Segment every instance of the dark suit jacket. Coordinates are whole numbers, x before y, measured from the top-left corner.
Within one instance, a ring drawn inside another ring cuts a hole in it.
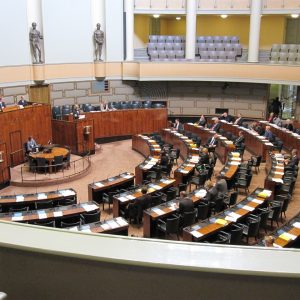
[[[245,140],[244,136],[240,136],[242,137],[239,137],[235,140],[234,145],[237,146],[241,146],[242,142],[243,144]]]
[[[202,164],[209,164],[209,155],[207,154],[201,154],[200,157],[199,163]]]
[[[298,166],[299,162],[299,157],[295,156],[293,156],[289,162],[287,166],[287,167],[294,168],[296,166]]]
[[[169,161],[168,157],[164,155],[164,156],[161,157],[161,161],[160,164],[164,166],[168,166],[167,165]]]
[[[286,128],[291,131],[293,131],[293,129],[294,129],[292,124],[286,124],[285,127]]]
[[[206,121],[205,119],[203,120],[200,121],[200,120],[196,123],[201,126],[205,126],[207,122]]]
[[[243,118],[240,118],[236,120],[237,122],[237,124],[235,125],[241,126],[243,124],[244,120]]]
[[[218,144],[218,140],[216,139],[214,139],[213,145],[210,145],[211,142],[213,138],[212,136],[211,138],[209,138],[206,145],[209,146],[217,146]]]
[[[18,105],[20,105],[24,106],[24,107],[28,105],[28,102],[25,100],[21,101],[23,100],[19,100]]]
[[[215,132],[219,132],[220,126],[221,128],[221,123],[216,123],[218,124],[214,124],[211,129],[215,131]]]
[[[7,107],[6,106],[5,102],[3,101],[1,102],[0,103],[0,109]]]
[[[216,187],[218,191],[218,193],[225,194],[229,193],[228,192],[228,189],[226,180],[225,179],[221,179],[216,183]]]
[[[260,135],[264,135],[264,130],[261,126],[257,126],[253,129]]]
[[[192,200],[190,198],[186,197],[179,201],[179,213],[182,214],[185,212],[190,212],[194,210],[194,204]]]

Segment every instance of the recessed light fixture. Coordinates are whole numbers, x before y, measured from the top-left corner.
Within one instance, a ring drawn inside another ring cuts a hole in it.
[[[154,19],[155,18],[159,18],[161,16],[158,14],[153,14]]]
[[[226,14],[222,14],[221,17],[223,19],[225,19],[229,16]]]
[[[299,14],[291,14],[291,17],[294,18],[298,18],[299,16]]]
[[[182,17],[178,16],[177,15],[176,20],[181,20],[181,18]]]

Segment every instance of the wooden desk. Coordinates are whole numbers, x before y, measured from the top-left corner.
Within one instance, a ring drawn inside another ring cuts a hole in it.
[[[156,223],[158,219],[165,218],[167,217],[176,211],[179,207],[179,199],[175,199],[165,203],[148,209],[143,212],[144,219],[143,220],[143,236],[147,238],[153,237],[156,230]],[[194,190],[189,196],[192,200],[195,206],[205,197],[206,193],[207,193],[205,189]]]
[[[273,234],[275,238],[275,240],[273,246],[281,248],[292,247],[295,242],[299,240],[300,234],[300,214],[299,212],[296,216],[291,219],[288,223],[281,227],[276,230]]]
[[[29,156],[33,159],[41,158],[45,158],[49,163],[49,166],[53,160],[55,156],[60,156],[62,155],[65,159],[69,151],[67,148],[59,147],[54,147],[49,149],[51,150],[49,153],[46,146],[45,149],[43,151],[36,153],[30,153]]]
[[[215,152],[223,165],[226,162],[228,154],[232,151],[234,151],[235,147],[231,141],[230,141],[225,137],[219,134],[218,135],[218,144],[215,150]],[[196,125],[192,123],[183,124],[186,131],[189,131],[199,136],[202,142],[202,144],[206,144],[208,141],[208,139],[212,137],[216,132],[202,126]]]
[[[283,184],[284,168],[284,159],[283,155],[275,151],[271,151],[267,153],[266,167],[266,171],[267,175],[265,179],[264,187],[267,189],[272,191],[272,195],[269,200],[273,200],[276,194],[277,189]]]
[[[271,127],[271,132],[283,142],[283,147],[289,151],[291,151],[293,149],[300,149],[300,135],[297,134],[287,130],[287,129],[276,126],[278,125],[268,123],[267,121],[260,121],[260,123],[265,130],[266,125]]]
[[[221,230],[227,227],[233,223],[241,221],[243,219],[260,207],[264,206],[267,200],[268,202],[270,197],[260,197],[260,193],[264,190],[258,187],[251,195],[247,197],[239,203],[232,207],[227,209],[220,213],[206,220],[197,223],[191,226],[187,227],[183,229],[183,241],[202,241],[207,238]],[[271,194],[270,190],[268,193]]]
[[[140,135],[134,135],[132,138],[132,149],[140,153],[145,157],[147,157],[144,162],[137,166],[136,165],[135,172],[136,184],[141,184],[144,179],[149,171],[160,161],[160,157],[161,149],[160,145],[154,140],[152,140],[149,136],[138,134]]]
[[[127,172],[126,172],[110,178],[109,178],[105,180],[95,182],[88,185],[88,200],[90,201],[94,201],[98,203],[102,202],[103,193],[108,193],[106,192],[112,191],[116,189],[125,189],[129,187],[134,184],[134,174]]]
[[[267,152],[273,149],[273,144],[264,139],[264,137],[260,137],[257,133],[253,131],[240,126],[234,125],[221,121],[221,128],[222,128],[226,131],[230,132],[237,136],[238,136],[239,131],[242,131],[244,135],[245,139],[245,143],[246,149],[252,153],[257,156],[262,156],[262,161],[265,162],[266,160]]]
[[[11,105],[9,106],[4,107],[6,108],[2,108],[2,112],[8,112],[18,110],[21,108],[17,105]]]
[[[113,217],[119,217],[120,215],[120,208],[125,206],[129,203],[136,199],[138,199],[142,197],[141,189],[140,188],[133,191],[128,192],[119,194],[114,196],[113,201]],[[176,183],[174,179],[166,178],[167,179],[162,179],[154,183],[148,184],[148,190],[147,194],[151,194],[156,192],[158,191],[162,191],[172,186]]]
[[[7,211],[10,207],[16,206],[21,204],[22,205],[27,206],[25,205],[30,205],[37,202],[49,201],[49,200],[53,201],[54,205],[60,200],[69,199],[76,199],[77,201],[77,196],[76,191],[71,188],[67,189],[65,189],[46,192],[43,192],[28,194],[8,195],[0,196],[0,205],[2,206],[3,210]]]
[[[168,128],[161,130],[161,134],[164,141],[165,142],[172,145],[176,148],[180,150],[180,155],[184,161],[186,159],[188,155],[199,154],[199,148],[197,148],[194,144],[194,142],[187,137],[182,134],[181,134],[174,130]]]
[[[96,202],[86,202],[88,203],[77,204],[47,209],[35,210],[25,212],[5,213],[0,213],[0,219],[4,221],[28,222],[32,222],[40,220],[52,220],[57,218],[62,219],[67,216],[71,216],[78,215],[85,212],[94,211],[100,208]]]
[[[185,183],[187,182],[187,178],[193,175],[194,173],[195,167],[196,165],[199,161],[199,155],[189,155],[183,163],[182,165],[177,168],[174,172],[174,177],[176,181],[176,185],[178,185],[180,183]]]
[[[91,233],[115,234],[128,236],[128,231],[129,225],[126,220],[121,217],[120,217],[109,220],[101,221],[98,222],[81,225],[80,226],[65,228],[70,230],[71,231],[75,231]]]

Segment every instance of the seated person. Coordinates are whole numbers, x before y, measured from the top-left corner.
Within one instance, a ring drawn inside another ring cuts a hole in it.
[[[234,126],[235,125],[241,126],[244,121],[241,114],[239,112],[238,117],[234,122]]]
[[[25,100],[23,96],[22,95],[19,101],[18,100],[18,105],[23,106],[24,107],[28,105],[28,101]]]
[[[173,128],[177,130],[178,132],[182,132],[184,128],[183,129],[183,124],[181,123],[180,122],[178,118],[176,118],[175,121],[174,125],[173,123]]]
[[[199,164],[209,164],[209,153],[208,149],[204,147],[199,154],[200,155]]]
[[[204,196],[204,200],[205,200],[209,202],[213,201],[218,194],[218,191],[214,184],[209,180],[210,181],[206,181],[205,186],[206,191],[207,189],[207,193],[205,197]]]
[[[245,139],[244,135],[242,131],[239,131],[239,135],[237,139],[234,141],[234,145],[237,147],[242,147],[240,146],[244,143]]]
[[[273,247],[274,241],[275,243],[275,238],[272,236],[265,236],[263,240],[263,243],[265,247]]]
[[[161,154],[160,165],[163,166],[167,166],[169,162],[169,159],[166,153],[167,152],[162,151]]]
[[[100,111],[105,112],[103,111],[108,111],[109,109],[108,110],[108,106],[106,102],[107,101],[101,100],[100,105]]]
[[[205,116],[202,114],[200,118],[196,123],[197,124],[204,127],[205,126],[207,122]]]
[[[6,105],[4,101],[3,101],[1,97],[0,98],[0,110],[1,110],[6,107]]]
[[[282,121],[279,116],[275,115],[273,119],[273,123],[278,126],[281,127],[282,125]]]
[[[223,195],[228,196],[228,189],[226,180],[221,176],[223,175],[217,175],[216,180],[217,178],[217,181],[215,185],[217,189],[218,193],[219,196]]]
[[[226,112],[225,112],[221,115],[220,120],[223,120],[229,123],[231,123],[233,121],[233,117]]]
[[[270,141],[273,139],[273,133],[271,132],[271,128],[270,126],[266,126],[266,131],[265,129],[264,137]]]
[[[274,115],[274,114],[275,113],[271,112],[267,120],[269,123],[273,123]]]
[[[297,149],[293,149],[291,153],[291,158],[289,160],[285,160],[285,168],[294,169],[297,165],[298,167],[299,162],[298,151]]]
[[[212,131],[219,132],[219,130],[221,126],[220,120],[218,118],[214,118],[214,123],[211,128]]]
[[[210,151],[211,151],[216,148],[216,147],[218,144],[218,134],[214,134],[211,138],[209,138],[206,144],[206,146],[209,150]]]
[[[182,214],[186,212],[190,212],[194,210],[194,204],[192,200],[188,197],[185,191],[181,191],[180,193],[179,208],[178,210],[180,214]]]
[[[38,152],[39,146],[33,138],[31,135],[29,138],[28,136],[27,147],[27,151],[30,152]]]
[[[255,122],[252,128],[252,129],[258,133],[259,135],[263,136],[265,132],[263,128],[260,124],[259,122]]]
[[[293,131],[294,129],[292,120],[288,119],[287,119],[285,123],[284,127],[290,131]]]
[[[78,105],[76,105],[74,106],[73,115],[74,119],[79,119],[80,114],[80,110]]]

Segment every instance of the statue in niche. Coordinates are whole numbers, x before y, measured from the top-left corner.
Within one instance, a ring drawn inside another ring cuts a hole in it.
[[[41,51],[40,40],[44,38],[43,37],[37,29],[36,30],[37,25],[34,21],[32,24],[32,28],[30,30],[29,37],[31,45],[31,47],[35,62],[33,63],[43,63],[42,58],[42,53]]]
[[[101,26],[100,23],[97,23],[96,28],[97,28],[94,32],[95,50],[95,60],[97,60],[101,61],[102,49],[104,41],[104,33],[101,29],[100,31]]]

